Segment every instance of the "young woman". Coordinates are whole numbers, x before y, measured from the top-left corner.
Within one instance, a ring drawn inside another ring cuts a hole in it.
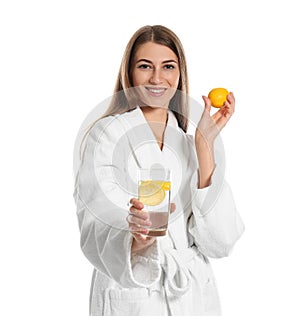
[[[75,197],[81,234],[81,249],[94,267],[90,301],[90,315],[133,315],[190,315],[220,316],[220,306],[215,281],[208,258],[227,257],[244,230],[244,226],[236,210],[231,191],[223,176],[222,167],[215,162],[214,154],[216,137],[233,115],[235,103],[234,95],[230,93],[223,107],[211,116],[211,101],[203,95],[205,108],[197,126],[194,137],[187,134],[189,109],[188,94],[188,79],[184,51],[178,37],[164,26],[144,26],[136,32],[128,43],[121,65],[113,98],[105,115],[95,122],[88,132],[76,181]],[[137,198],[137,186],[136,175],[139,168],[150,168],[159,166],[172,169],[172,205],[167,236],[151,237],[147,228],[151,223],[142,203]]]

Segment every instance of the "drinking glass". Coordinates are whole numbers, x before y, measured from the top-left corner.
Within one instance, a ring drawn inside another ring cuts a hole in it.
[[[149,236],[162,236],[166,235],[167,230],[170,211],[171,178],[171,170],[164,168],[155,168],[145,169],[139,169],[138,194],[139,199],[144,205],[144,211],[147,211],[149,214],[149,219],[152,223],[150,227],[146,227],[149,231]]]

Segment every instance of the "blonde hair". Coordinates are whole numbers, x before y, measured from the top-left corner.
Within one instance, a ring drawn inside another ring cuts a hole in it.
[[[131,75],[132,63],[134,57],[139,47],[147,42],[151,42],[165,46],[171,49],[177,57],[179,62],[180,76],[177,91],[181,91],[175,94],[171,100],[168,108],[173,111],[177,119],[179,125],[186,133],[188,125],[189,110],[188,95],[188,80],[186,60],[183,47],[179,39],[176,34],[166,27],[160,25],[148,26],[141,27],[141,28],[134,33],[127,45],[123,56],[114,91],[114,95],[109,107],[103,116],[104,117],[115,114],[120,114],[130,110],[137,105],[135,104],[130,104],[125,90],[133,87]]]
[[[186,133],[188,126],[189,109],[188,94],[189,90],[186,60],[183,47],[179,39],[175,33],[166,27],[161,25],[147,25],[139,29],[133,34],[126,47],[122,60],[114,90],[109,106],[104,114],[92,123],[84,135],[80,148],[82,148],[82,144],[92,128],[99,120],[110,115],[121,114],[134,109],[138,104],[129,101],[133,99],[130,96],[130,88],[133,88],[131,73],[133,59],[139,47],[147,42],[151,42],[165,46],[169,48],[174,52],[178,59],[180,74],[179,82],[176,93],[170,101],[169,108],[173,112],[177,119],[179,127]]]

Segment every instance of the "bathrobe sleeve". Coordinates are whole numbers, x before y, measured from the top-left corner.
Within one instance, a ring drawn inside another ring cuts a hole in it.
[[[200,251],[207,257],[219,258],[224,257],[229,255],[233,247],[244,231],[244,225],[236,207],[231,189],[229,185],[224,178],[224,166],[217,164],[213,173],[210,186],[202,189],[196,189],[197,181],[197,171],[194,175],[194,181],[191,181],[191,188],[193,197],[192,202],[192,214],[189,220],[188,226],[188,230],[191,235],[194,242]]]
[[[124,129],[116,118],[109,118],[101,119],[91,131],[88,136],[81,164],[77,176],[74,196],[77,206],[77,212],[81,237],[81,248],[84,254],[95,268],[114,280],[124,287],[149,287],[160,278],[161,269],[159,262],[157,244],[153,244],[147,253],[131,256],[132,234],[128,231],[126,219],[129,209],[128,202],[132,196],[128,184],[124,164],[128,155],[129,146],[124,135]]]

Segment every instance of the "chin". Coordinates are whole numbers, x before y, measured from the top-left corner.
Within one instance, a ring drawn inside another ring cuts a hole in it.
[[[166,103],[158,103],[160,102],[155,103],[143,102],[143,101],[138,105],[141,107],[147,107],[155,109],[159,108],[164,109],[168,109],[169,105],[169,103],[165,104]]]

